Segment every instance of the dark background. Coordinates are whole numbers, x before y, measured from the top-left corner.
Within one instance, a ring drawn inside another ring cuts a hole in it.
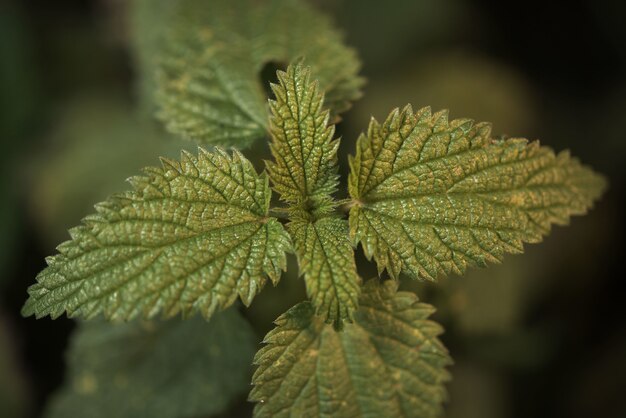
[[[357,134],[365,129],[371,115],[381,120],[393,107],[411,103],[416,107],[450,108],[451,116],[493,121],[495,134],[529,137],[559,150],[566,148],[609,178],[611,188],[588,216],[574,218],[568,228],[556,227],[543,244],[527,246],[526,255],[506,257],[502,265],[470,271],[466,277],[444,278],[438,285],[402,283],[439,308],[435,318],[447,328],[442,338],[455,360],[448,417],[625,417],[626,339],[623,274],[624,254],[624,168],[626,160],[626,3],[620,1],[492,2],[473,0],[388,1],[326,0],[315,2],[331,15],[363,58],[363,74],[369,79],[362,98],[346,115],[337,132],[343,137],[340,160],[346,173],[346,154],[352,152]],[[92,204],[125,187],[123,179],[156,160],[155,155],[172,153],[179,145],[157,130],[135,122],[136,80],[131,47],[132,28],[124,0],[3,0],[0,4],[0,277],[0,417],[37,417],[50,394],[64,382],[63,353],[74,324],[69,319],[22,319],[18,313],[30,284],[58,243],[67,238],[64,231],[89,212]],[[295,277],[294,264],[277,289],[267,289],[247,314],[260,336],[270,328],[272,319],[304,296],[301,281]],[[233,412],[250,409],[243,404],[233,406]]]

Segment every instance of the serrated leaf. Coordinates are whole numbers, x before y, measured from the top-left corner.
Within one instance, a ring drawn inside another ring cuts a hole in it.
[[[281,316],[276,322],[277,327],[269,333],[264,340],[266,344],[255,356],[255,362],[258,366],[253,378],[254,387],[250,395],[250,400],[258,402],[253,413],[256,418],[305,417],[331,416],[335,418],[348,417],[434,417],[440,414],[442,401],[447,397],[443,384],[450,376],[444,368],[452,362],[437,337],[442,331],[441,327],[427,318],[435,310],[429,305],[419,302],[414,294],[409,292],[397,292],[397,285],[393,280],[381,284],[375,279],[364,285],[355,324],[347,324],[342,332],[337,332],[314,315],[314,307],[308,302],[300,303]]]
[[[341,328],[343,319],[352,322],[354,313],[358,305],[361,281],[356,271],[353,248],[349,240],[347,221],[332,217],[327,217],[316,221],[295,221],[288,224],[288,230],[293,240],[301,272],[304,276],[308,295],[312,300],[316,313],[322,317],[326,322],[333,322],[337,328]]]
[[[331,211],[334,205],[330,195],[336,191],[338,182],[337,165],[337,149],[340,141],[333,139],[334,125],[329,125],[329,111],[323,109],[324,95],[319,92],[318,83],[310,80],[310,71],[300,63],[288,67],[287,72],[278,71],[279,84],[272,85],[276,99],[270,101],[271,115],[270,121],[272,138],[271,150],[276,162],[266,163],[274,188],[280,195],[281,199],[289,204],[292,209],[311,212],[317,214]]]
[[[299,63],[289,66],[286,72],[278,71],[279,84],[272,85],[276,99],[270,101],[271,115],[270,121],[272,138],[271,149],[275,161],[266,163],[274,188],[288,205],[288,212],[292,221],[287,228],[293,239],[301,271],[304,275],[308,294],[312,299],[317,312],[328,322],[334,322],[336,327],[341,327],[343,320],[352,321],[353,313],[358,304],[359,287],[360,279],[356,272],[353,249],[348,238],[347,222],[330,215],[336,205],[331,195],[336,191],[338,182],[337,165],[337,154],[338,140],[333,140],[334,126],[329,124],[329,111],[323,109],[324,95],[319,92],[317,83],[310,80],[310,70]]]
[[[59,317],[64,311],[71,317],[78,316],[90,318],[102,312],[106,318],[115,320],[155,316],[159,311],[169,317],[181,312],[185,315],[200,312],[208,319],[215,311],[231,305],[238,295],[247,306],[264,284],[267,276],[275,283],[286,265],[285,252],[291,245],[287,233],[276,219],[267,217],[271,194],[266,176],[257,174],[250,162],[236,151],[232,156],[220,150],[214,153],[200,149],[197,157],[183,151],[181,162],[164,159],[162,167],[145,168],[146,176],[130,178],[135,190],[114,197],[96,206],[97,213],[85,218],[82,225],[69,231],[73,239],[58,246],[59,254],[47,259],[48,267],[37,276],[37,283],[29,288],[30,297],[23,308],[23,315]]]
[[[67,358],[68,366],[67,384],[53,397],[46,415],[51,418],[62,418],[76,416],[95,418],[135,418],[139,417],[168,418],[209,416],[224,411],[233,399],[245,393],[249,385],[251,362],[256,344],[254,332],[237,311],[231,309],[217,315],[208,323],[198,317],[187,320],[173,320],[162,322],[134,322],[127,324],[113,324],[101,321],[82,323],[72,338]]]
[[[342,44],[342,36],[337,33],[326,18],[301,0],[270,0],[264,1],[242,0],[221,0],[206,2],[195,0],[181,0],[165,43],[158,68],[158,86],[157,101],[160,108],[159,115],[171,131],[203,143],[227,144],[242,147],[248,146],[256,139],[265,137],[268,126],[264,88],[261,84],[259,75],[264,65],[271,62],[286,64],[301,56],[305,56],[327,97],[325,104],[336,115],[349,107],[349,103],[359,97],[363,81],[357,74],[360,65],[354,51]]]
[[[351,234],[355,243],[361,243],[367,256],[375,259],[381,272],[385,268],[395,278],[402,271],[413,277],[432,279],[443,273],[462,273],[468,265],[484,266],[488,262],[499,262],[505,253],[521,253],[525,242],[538,242],[548,233],[552,224],[566,224],[572,215],[584,214],[605,189],[605,180],[565,152],[555,155],[551,149],[523,139],[495,140],[490,137],[491,125],[462,118],[449,122],[445,111],[432,114],[428,107],[415,112],[408,106],[401,111],[394,110],[382,125],[372,119],[367,134],[358,139],[356,156],[351,161],[349,184],[350,194],[354,200],[350,213]]]

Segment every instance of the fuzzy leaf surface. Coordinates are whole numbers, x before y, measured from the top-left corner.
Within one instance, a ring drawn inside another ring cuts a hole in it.
[[[159,115],[171,131],[203,143],[235,145],[239,147],[248,146],[255,140],[266,136],[268,127],[266,97],[260,78],[261,71],[267,63],[287,64],[299,57],[305,57],[321,87],[327,94],[325,104],[335,116],[349,107],[350,102],[359,97],[363,80],[357,75],[360,65],[354,51],[343,44],[342,36],[334,30],[328,19],[301,0],[214,0],[209,2],[197,0],[179,0],[157,67],[157,75]]]
[[[67,382],[53,398],[46,415],[50,418],[62,418],[76,416],[95,418],[134,418],[138,417],[169,418],[208,416],[224,411],[234,399],[246,393],[251,373],[250,362],[255,354],[256,338],[252,329],[236,310],[230,309],[215,316],[209,323],[198,317],[187,320],[176,320],[113,324],[102,321],[83,322],[72,339],[67,357],[68,367]]]
[[[394,110],[382,125],[372,119],[367,134],[358,139],[356,156],[350,160],[349,192],[355,203],[350,212],[351,235],[355,243],[361,243],[367,256],[375,258],[380,271],[386,268],[392,277],[397,277],[401,271],[415,278],[435,279],[439,274],[462,273],[468,265],[485,266],[487,262],[499,262],[505,253],[521,253],[525,242],[539,242],[550,230],[552,224],[566,224],[571,216],[584,214],[605,189],[605,179],[581,164],[566,151],[555,155],[551,149],[523,139],[494,140],[490,136],[491,128],[489,124],[460,119],[449,122],[446,111],[431,114],[430,108],[423,108],[416,113],[408,106],[401,111]]]
[[[347,222],[341,218],[327,217],[316,221],[295,221],[290,223],[287,229],[292,237],[301,272],[304,276],[308,295],[311,299],[317,313],[327,322],[334,322],[336,326],[340,327],[343,320],[352,322],[354,313],[358,305],[358,300],[360,292],[360,278],[357,274],[353,249],[349,239]]]
[[[250,395],[250,400],[258,402],[253,413],[256,418],[307,417],[435,417],[441,414],[441,403],[447,398],[443,384],[450,378],[445,368],[452,361],[437,337],[442,331],[440,326],[428,319],[434,310],[430,305],[419,302],[412,292],[397,292],[397,285],[393,280],[381,284],[376,280],[371,280],[364,286],[355,324],[346,324],[345,329],[339,333],[314,315],[314,306],[307,302],[300,303],[277,319],[276,328],[266,335],[264,346],[254,358],[258,367],[253,378],[254,387]]]
[[[66,311],[68,316],[90,318],[102,312],[107,319],[124,320],[139,316],[149,318],[160,312],[165,316],[172,316],[180,312],[185,316],[199,311],[206,318],[232,304],[238,295],[247,306],[269,277],[274,282],[278,281],[286,262],[285,252],[291,247],[289,237],[279,221],[267,216],[271,196],[267,177],[257,174],[250,162],[237,152],[231,155],[219,150],[212,154],[200,148],[198,157],[183,151],[181,162],[163,159],[162,167],[144,168],[145,175],[129,179],[135,190],[115,196],[96,206],[97,212],[85,218],[82,225],[69,231],[73,239],[58,246],[59,254],[47,259],[48,267],[37,276],[37,283],[28,289],[30,297],[23,308],[23,315],[49,316],[56,318]]]
[[[299,63],[288,67],[287,72],[278,71],[279,84],[272,85],[276,100],[270,100],[271,116],[270,121],[272,138],[271,149],[275,162],[267,162],[267,166],[274,188],[280,195],[282,200],[289,204],[292,209],[313,212],[327,212],[333,208],[332,194],[336,191],[338,182],[337,165],[337,149],[340,141],[333,139],[334,125],[329,125],[329,111],[323,109],[324,95],[319,92],[318,83],[310,81],[310,70]]]

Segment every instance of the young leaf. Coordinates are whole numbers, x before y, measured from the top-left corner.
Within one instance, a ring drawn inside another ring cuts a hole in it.
[[[187,320],[173,320],[162,322],[136,322],[114,325],[101,321],[82,323],[72,338],[67,358],[68,368],[67,384],[54,396],[46,415],[50,418],[80,416],[94,418],[133,418],[137,417],[172,418],[214,415],[226,409],[233,399],[246,392],[251,372],[249,364],[253,356],[256,343],[254,332],[236,310],[230,309],[215,316],[210,324],[198,317]]]
[[[394,278],[402,271],[413,277],[435,279],[439,273],[462,273],[468,265],[484,266],[488,262],[499,262],[505,253],[521,253],[525,242],[538,242],[548,233],[552,224],[566,224],[570,216],[585,213],[605,187],[605,180],[565,152],[558,154],[536,142],[529,143],[524,139],[495,140],[490,138],[490,125],[463,119],[448,122],[446,111],[431,114],[429,107],[414,113],[408,105],[402,111],[394,110],[382,125],[372,119],[367,134],[358,139],[356,156],[350,161],[349,191],[354,201],[350,213],[351,235],[355,243],[361,242],[366,255],[375,259],[381,272],[385,268]]]
[[[310,81],[310,71],[300,63],[288,66],[287,72],[278,71],[279,84],[271,85],[277,99],[270,101],[272,115],[270,119],[272,137],[271,150],[275,161],[266,163],[274,188],[288,205],[289,214],[293,220],[289,225],[288,230],[293,238],[301,270],[304,275],[308,294],[312,299],[317,312],[328,322],[333,322],[340,328],[343,320],[352,321],[353,311],[357,308],[360,279],[357,274],[352,247],[349,240],[346,222],[330,215],[336,205],[331,195],[337,188],[337,149],[339,141],[333,139],[334,125],[329,125],[329,110],[323,110],[324,95],[319,92],[317,82]]]
[[[160,107],[159,115],[171,131],[201,142],[234,145],[245,147],[255,140],[266,136],[268,126],[264,88],[261,84],[260,73],[264,65],[271,62],[286,64],[301,56],[305,56],[327,97],[325,104],[336,115],[349,107],[349,103],[359,97],[363,81],[357,74],[360,66],[355,52],[342,44],[342,37],[332,27],[327,19],[301,0],[214,0],[209,2],[194,0],[180,0],[159,61],[157,81],[158,86],[157,101]]]
[[[231,305],[238,295],[247,306],[266,281],[266,275],[276,283],[286,263],[285,252],[290,246],[289,236],[276,219],[267,217],[271,194],[266,176],[258,176],[250,162],[237,152],[231,156],[220,150],[212,154],[200,148],[198,157],[183,151],[181,162],[163,159],[162,168],[152,167],[145,169],[146,176],[130,178],[135,190],[111,198],[96,206],[97,213],[84,219],[83,224],[69,231],[73,239],[58,246],[59,254],[47,259],[48,267],[38,275],[36,284],[29,288],[30,297],[23,308],[23,315],[59,317],[64,311],[71,317],[78,316],[90,318],[102,313],[109,319],[128,319],[138,316],[153,317],[161,310],[165,316],[172,316],[180,312],[187,315],[200,311],[207,319],[217,310]]]
[[[326,322],[334,322],[336,327],[341,327],[343,320],[353,322],[353,315],[358,305],[358,299],[360,291],[360,277],[357,275],[353,249],[348,237],[348,226],[345,220],[332,217],[327,217],[316,221],[293,221],[288,226],[288,230],[293,239],[296,252],[301,272],[304,274],[308,296],[311,298],[317,314],[321,315]]]
[[[342,332],[337,332],[314,316],[314,307],[308,302],[300,303],[277,319],[277,327],[264,338],[267,344],[254,356],[258,368],[253,377],[254,386],[249,399],[258,402],[253,413],[256,418],[304,417],[332,416],[337,418],[348,417],[432,417],[440,415],[442,402],[447,397],[443,384],[450,376],[444,368],[452,362],[437,337],[441,332],[441,327],[427,318],[435,310],[429,305],[419,302],[414,294],[409,292],[397,292],[397,283],[391,280],[381,284],[376,280],[371,280],[364,286],[355,324],[347,324]]]
[[[336,191],[338,182],[337,165],[337,149],[340,141],[333,139],[334,125],[329,125],[329,111],[323,109],[324,95],[319,92],[318,83],[310,80],[310,71],[300,63],[289,66],[286,72],[278,71],[279,84],[271,84],[277,99],[270,101],[271,115],[270,122],[272,135],[271,150],[276,162],[267,162],[267,168],[275,190],[280,194],[282,200],[288,203],[294,210],[309,211],[315,213],[324,213],[333,209],[334,205],[331,195]]]

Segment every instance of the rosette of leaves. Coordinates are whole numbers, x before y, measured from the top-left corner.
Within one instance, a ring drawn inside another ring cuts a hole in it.
[[[536,142],[523,139],[493,140],[489,124],[463,119],[449,121],[446,111],[434,113],[428,108],[394,110],[382,124],[372,120],[366,134],[358,138],[356,155],[350,159],[349,202],[339,202],[332,197],[338,186],[337,140],[321,84],[312,80],[313,71],[299,62],[278,73],[278,83],[272,86],[275,98],[269,102],[270,149],[274,158],[260,175],[240,152],[198,150],[198,155],[183,153],[180,161],[164,160],[161,167],[146,168],[143,176],[130,179],[134,189],[96,206],[97,211],[71,232],[72,240],[60,245],[29,291],[30,296],[23,310],[25,315],[91,317],[101,314],[110,319],[201,314],[207,319],[239,298],[247,306],[268,279],[276,284],[285,266],[285,253],[295,252],[310,301],[302,302],[279,317],[254,360],[257,367],[250,396],[256,417],[378,416],[433,417],[441,414],[451,359],[438,338],[443,329],[428,318],[434,308],[419,301],[413,293],[397,290],[401,273],[413,279],[435,280],[438,276],[500,261],[506,253],[522,253],[523,243],[540,241],[553,224],[565,224],[573,214],[584,214],[605,188],[605,180],[565,152],[557,154]],[[381,277],[363,283],[356,268],[353,247],[360,244],[377,265]],[[270,211],[271,188],[278,193],[284,206]],[[348,206],[348,220],[340,212]]]

